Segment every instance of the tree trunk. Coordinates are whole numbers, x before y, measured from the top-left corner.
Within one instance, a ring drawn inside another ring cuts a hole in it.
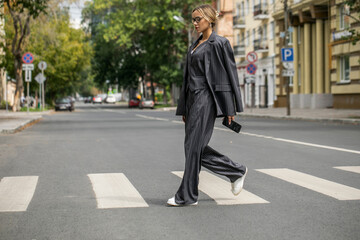
[[[168,102],[166,89],[166,85],[164,88],[163,95],[163,100],[164,104],[166,104],[167,106]]]
[[[155,103],[155,93],[153,81],[152,77],[150,78],[151,80],[151,87],[152,99]]]
[[[13,108],[13,112],[20,110],[20,99],[24,89],[23,83],[22,72],[22,65],[21,56],[16,56],[14,60],[14,64],[16,81],[16,87],[14,103]]]

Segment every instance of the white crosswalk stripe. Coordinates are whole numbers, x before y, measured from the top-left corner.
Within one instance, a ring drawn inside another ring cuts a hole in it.
[[[17,212],[26,211],[29,204],[33,197],[37,184],[38,180],[38,176],[19,176],[15,177],[5,177],[1,179],[0,186],[0,212]]]
[[[230,182],[228,182],[214,175],[204,171],[201,171],[200,174],[199,186],[199,190],[203,192],[209,196],[209,197],[213,198],[218,205],[229,205],[248,204],[252,204],[269,203],[269,202],[243,189],[241,193],[237,196],[234,196],[231,191],[231,186]],[[183,171],[175,171],[171,172],[182,179]]]
[[[125,208],[144,207],[148,207],[148,205],[136,189],[127,178],[123,173],[108,173],[104,174],[87,174],[90,179],[96,196],[97,203],[97,207],[101,209],[116,208]]]
[[[269,175],[286,181],[309,189],[323,194],[334,198],[340,200],[360,200],[360,190],[352,187],[330,181],[307,174],[289,169],[285,168],[279,168],[277,169],[257,169],[257,171],[264,173]]]
[[[339,167],[334,167],[334,168],[347,171],[351,172],[358,173],[360,174],[360,166],[337,166]]]

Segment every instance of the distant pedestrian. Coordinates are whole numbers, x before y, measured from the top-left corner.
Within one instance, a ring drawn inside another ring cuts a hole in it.
[[[246,167],[231,160],[208,146],[213,130],[216,117],[224,117],[228,119],[229,123],[234,120],[235,113],[243,111],[241,96],[236,66],[232,49],[229,41],[225,38],[217,35],[212,29],[215,25],[218,15],[215,9],[209,5],[200,5],[193,10],[192,15],[192,22],[197,32],[202,34],[190,48],[187,55],[182,88],[176,115],[181,115],[185,124],[185,140],[184,144],[185,152],[185,170],[181,184],[177,192],[174,197],[169,199],[167,203],[171,206],[198,205],[198,195],[199,173],[202,166],[218,174],[228,177],[232,186],[232,191],[234,195],[238,195],[242,189],[247,171]]]

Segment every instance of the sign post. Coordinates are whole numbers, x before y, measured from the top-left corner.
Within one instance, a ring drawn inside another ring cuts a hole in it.
[[[42,72],[42,79],[43,79],[40,84],[40,86],[42,89],[42,94],[41,103],[42,101],[41,106],[41,110],[42,112],[44,105],[45,107],[45,94],[44,83],[46,79],[46,77],[44,75],[44,71],[47,67],[47,66],[46,62],[42,61],[40,63],[39,61],[38,67]]]
[[[294,55],[293,48],[290,48],[286,47],[281,49],[281,53],[282,61],[284,69],[282,71],[282,76],[284,77],[288,77],[287,82],[286,88],[287,94],[287,115],[290,116],[290,77],[293,77],[294,75],[294,69],[293,65]],[[287,46],[287,41],[285,38],[285,46]]]
[[[23,69],[25,72],[25,80],[27,83],[27,113],[29,113],[29,101],[30,103],[29,94],[29,84],[31,81],[31,72],[34,68],[34,66],[32,63],[34,59],[33,55],[29,52],[27,52],[22,56],[22,60],[24,64],[22,65]]]

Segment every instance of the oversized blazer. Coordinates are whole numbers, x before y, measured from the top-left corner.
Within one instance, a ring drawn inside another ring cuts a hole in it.
[[[229,42],[226,38],[219,36],[213,31],[209,38],[205,47],[204,61],[205,67],[205,78],[215,102],[217,117],[230,116],[236,115],[236,112],[243,112],[243,107],[237,72],[233,51]],[[180,96],[176,112],[176,115],[186,115],[186,89],[191,59],[191,51],[198,43],[202,38],[202,34],[193,45],[189,48],[183,77],[183,84],[181,89]]]

